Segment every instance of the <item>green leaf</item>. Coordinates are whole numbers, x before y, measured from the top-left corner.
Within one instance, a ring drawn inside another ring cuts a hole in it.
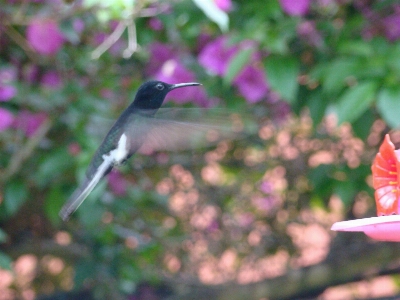
[[[355,121],[352,124],[353,131],[357,137],[362,138],[360,139],[365,140],[367,139],[369,134],[370,134],[371,128],[374,122],[376,117],[372,111],[373,110],[367,110]]]
[[[93,278],[93,275],[97,273],[98,271],[96,267],[98,266],[101,267],[101,266],[97,260],[92,258],[93,259],[90,259],[80,260],[78,264],[77,262],[74,269],[74,284],[77,289],[79,289],[83,287],[85,282],[89,278]]]
[[[65,196],[61,191],[60,187],[57,185],[53,187],[52,187],[45,200],[44,207],[45,212],[48,219],[54,224],[58,224],[61,222],[61,218],[59,216],[59,211],[66,200]]]
[[[19,181],[13,181],[8,184],[5,189],[5,195],[4,204],[7,214],[11,216],[15,214],[25,201],[27,200],[28,196],[27,188],[26,188],[25,184]]]
[[[341,58],[335,61],[334,61],[326,66],[325,76],[322,83],[323,90],[327,93],[339,92],[347,85],[346,80],[349,77],[354,75],[359,67],[359,64],[357,60],[353,58]]]
[[[200,8],[205,14],[208,18],[217,24],[221,30],[221,31],[225,32],[228,30],[229,24],[229,18],[227,14],[219,8],[213,0],[193,0],[196,6]]]
[[[225,77],[223,79],[225,85],[230,85],[236,76],[248,62],[253,52],[253,49],[245,49],[240,51],[239,51],[232,59],[228,65]]]
[[[100,22],[107,22],[112,19],[120,19],[118,20],[126,19],[130,17],[135,5],[136,0],[83,0],[83,6],[87,8],[97,7],[97,17]]]
[[[377,108],[380,114],[384,120],[390,127],[394,128],[398,128],[400,125],[400,105],[399,101],[400,99],[400,87],[397,86],[393,87],[388,87],[382,88],[378,94],[377,101]]]
[[[299,72],[299,64],[297,60],[293,57],[281,56],[274,56],[270,55],[266,60],[266,69],[268,81],[272,89],[279,93],[281,97],[291,103],[295,101],[298,90],[298,83],[297,79]]]
[[[332,193],[333,188],[335,180],[331,178],[336,168],[331,164],[322,164],[314,168],[308,170],[308,177],[313,187],[313,192],[316,197],[322,197],[322,202],[326,203]]]
[[[354,186],[354,182],[350,181],[338,181],[335,185],[333,192],[335,194],[339,196],[339,197],[345,205],[346,207],[350,207],[350,206],[353,202],[356,191]]]
[[[306,106],[309,108],[310,114],[313,121],[313,125],[316,126],[320,123],[325,115],[327,107],[328,107],[330,101],[326,101],[323,96],[322,98],[322,94],[319,90],[315,92],[310,94],[308,97]]]
[[[314,188],[319,188],[317,187],[324,185],[330,178],[326,176],[332,174],[334,170],[334,166],[329,164],[321,164],[315,168],[309,170],[309,172],[308,177],[312,184]]]
[[[377,87],[376,82],[367,81],[369,82],[362,82],[352,87],[345,91],[339,99],[336,107],[338,118],[338,123],[340,124],[344,122],[353,122],[363,114],[370,106],[373,102],[375,98]]]
[[[60,28],[65,38],[70,42],[75,45],[79,43],[80,39],[80,37],[78,33],[73,27],[73,23],[71,19],[67,19],[69,20],[65,20],[60,23]]]
[[[7,239],[7,235],[1,228],[0,230],[0,243],[4,243]]]
[[[12,259],[6,254],[5,253],[0,251],[0,269],[12,270],[11,269]]]
[[[327,71],[329,67],[329,64],[325,62],[320,62],[319,64],[315,65],[309,73],[308,75],[309,75],[310,80],[316,81],[320,81],[324,79],[326,76]]]
[[[71,156],[65,148],[60,149],[60,150],[53,152],[47,156],[44,161],[40,166],[37,173],[35,175],[35,179],[39,187],[43,187],[50,182],[53,182],[56,178],[61,176],[68,168],[70,168],[73,161],[71,158]]]
[[[372,45],[371,47],[371,43],[359,40],[358,41],[348,40],[343,41],[338,47],[338,51],[342,54],[347,54],[368,57],[372,55],[374,51]]]
[[[394,44],[390,49],[386,57],[385,63],[386,61],[386,67],[394,71],[396,75],[398,75],[400,71],[400,44]]]

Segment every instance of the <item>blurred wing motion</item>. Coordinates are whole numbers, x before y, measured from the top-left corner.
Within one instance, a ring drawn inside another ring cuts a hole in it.
[[[189,109],[170,109],[166,108],[161,110],[153,117],[140,117],[131,128],[126,129],[130,138],[132,148],[137,148],[140,153],[149,154],[161,150],[175,151],[198,148],[206,146],[227,138],[237,138],[244,129],[243,120],[237,115],[226,113],[221,110]],[[142,133],[146,133],[144,137],[140,138],[137,136]]]
[[[377,208],[377,216],[396,214],[399,214],[399,186],[398,169],[400,166],[400,154],[399,150],[395,150],[395,145],[391,142],[389,134],[387,134],[371,167],[373,180],[373,186],[375,190],[375,197]]]
[[[115,123],[97,150],[87,170],[85,181],[73,194],[60,211],[61,218],[65,221],[82,203],[102,178],[110,172],[113,167],[121,163],[138,151],[147,155],[158,150],[180,150],[193,148],[216,142],[223,138],[232,138],[245,128],[240,116],[213,110],[195,109],[165,109],[159,109],[156,115],[150,110],[136,111],[130,115],[124,124],[119,126]],[[97,127],[104,128],[104,124]]]

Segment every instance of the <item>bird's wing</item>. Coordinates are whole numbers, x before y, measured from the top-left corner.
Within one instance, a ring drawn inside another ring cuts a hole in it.
[[[75,190],[75,191],[67,202],[62,208],[59,214],[61,218],[65,221],[67,221],[72,213],[76,211],[77,209],[87,197],[94,188],[103,177],[111,171],[112,165],[112,161],[109,159],[104,159],[102,163],[99,166],[94,174],[91,178],[86,178],[79,188]]]
[[[168,150],[172,151],[197,148],[217,141],[223,138],[233,137],[235,133],[229,114],[223,114],[220,112],[215,115],[209,115],[203,110],[182,108],[180,109],[163,109],[153,117],[138,115],[135,116],[135,121],[126,128],[131,144],[131,149],[138,149],[140,153],[148,154],[158,150]]]

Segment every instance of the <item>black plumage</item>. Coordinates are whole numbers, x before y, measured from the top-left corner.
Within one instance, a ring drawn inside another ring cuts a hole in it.
[[[125,109],[109,131],[93,157],[86,173],[86,177],[84,181],[74,193],[60,211],[60,215],[63,220],[67,220],[70,216],[86,198],[101,179],[109,173],[113,167],[121,164],[141,148],[144,147],[151,149],[162,148],[164,144],[172,143],[179,144],[178,139],[174,133],[174,128],[183,127],[189,128],[197,125],[186,125],[181,122],[158,120],[153,117],[161,106],[166,96],[171,90],[183,87],[201,85],[197,83],[168,84],[160,81],[150,81],[143,84],[137,91],[134,101]],[[160,135],[160,129],[163,131]]]

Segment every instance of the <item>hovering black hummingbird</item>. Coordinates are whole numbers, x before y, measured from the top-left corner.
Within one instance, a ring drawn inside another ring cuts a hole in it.
[[[86,173],[86,178],[79,188],[78,187],[67,202],[62,208],[60,212],[60,216],[64,221],[68,220],[70,216],[81,204],[91,192],[101,179],[109,173],[113,167],[122,164],[136,152],[147,145],[151,148],[157,148],[156,144],[165,143],[174,143],[179,141],[173,139],[174,136],[178,137],[179,133],[170,132],[175,128],[169,127],[170,123],[176,127],[176,125],[187,126],[183,123],[171,121],[167,122],[160,121],[154,118],[155,114],[161,106],[168,92],[178,88],[190,86],[197,86],[202,84],[193,82],[189,83],[169,84],[159,81],[149,81],[140,86],[135,97],[133,102],[125,109],[109,131],[103,141],[94,155]]]

